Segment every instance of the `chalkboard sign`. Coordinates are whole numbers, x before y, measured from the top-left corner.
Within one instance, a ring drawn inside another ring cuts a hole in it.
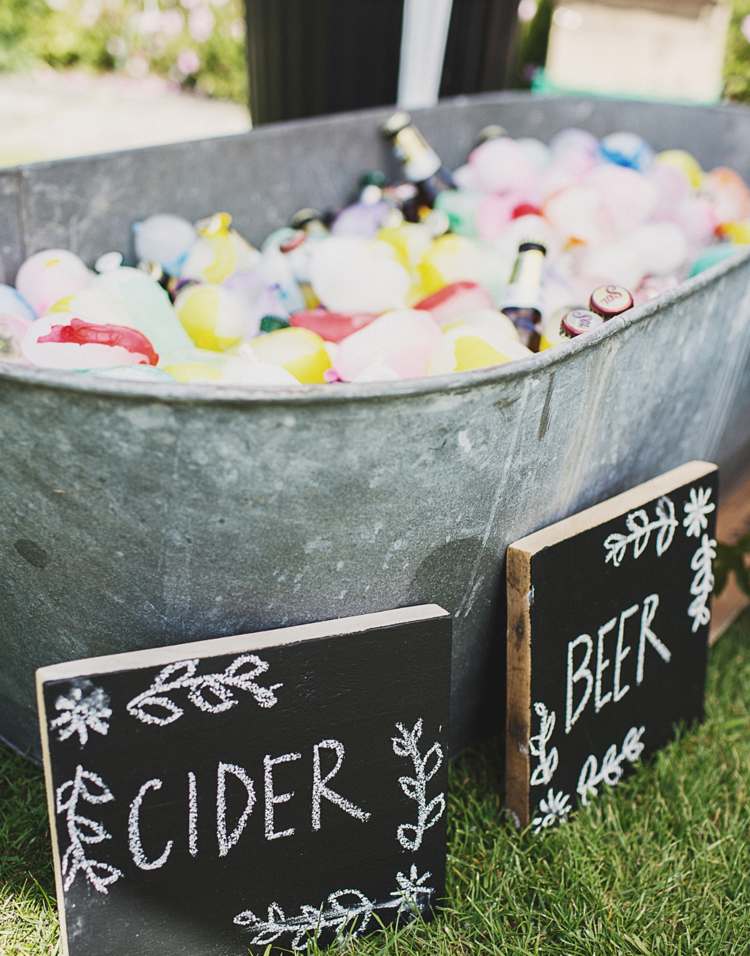
[[[218,956],[304,949],[313,935],[323,943],[430,912],[444,892],[447,721],[449,696],[451,623],[446,611],[431,605],[323,623],[67,663],[37,671],[38,698],[63,945],[68,956],[131,956],[136,953],[164,956]]]
[[[519,824],[541,831],[567,819],[574,807],[585,805],[672,738],[677,724],[702,720],[711,594],[718,478],[716,466],[694,461],[514,543],[508,550],[506,800]]]

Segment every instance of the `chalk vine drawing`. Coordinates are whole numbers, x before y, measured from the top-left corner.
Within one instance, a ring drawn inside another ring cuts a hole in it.
[[[667,496],[661,496],[655,506],[656,516],[651,520],[645,508],[639,509],[628,514],[625,520],[627,533],[612,533],[604,540],[605,562],[611,562],[617,568],[626,555],[628,547],[632,545],[633,558],[638,558],[646,548],[653,532],[657,532],[655,545],[657,556],[662,556],[671,545],[678,522],[672,500]]]
[[[642,738],[646,728],[642,727],[631,727],[627,732],[620,749],[615,745],[610,746],[605,753],[600,766],[595,755],[589,755],[583,763],[578,779],[577,792],[582,806],[588,805],[589,799],[598,795],[599,788],[603,783],[614,787],[623,776],[625,762],[634,763],[638,761],[644,749]],[[565,822],[572,809],[569,795],[550,787],[537,806],[536,815],[532,820],[532,830],[537,833],[559,823]],[[542,780],[541,774],[537,783],[548,783],[554,769],[546,780]],[[538,738],[544,739],[541,733]]]
[[[65,814],[65,822],[70,842],[61,860],[61,871],[64,879],[63,888],[67,893],[79,872],[83,872],[88,882],[98,893],[107,894],[109,885],[115,882],[123,875],[121,871],[107,863],[88,858],[86,846],[100,843],[111,838],[111,834],[99,822],[78,814],[79,801],[91,804],[102,804],[114,801],[114,796],[99,775],[77,765],[74,780],[67,781],[56,789],[56,810],[58,814]]]
[[[404,776],[399,777],[399,784],[403,793],[410,799],[417,803],[417,824],[400,824],[397,829],[397,840],[405,850],[417,851],[421,845],[425,831],[435,825],[444,813],[446,804],[443,791],[427,802],[427,784],[437,772],[443,761],[443,752],[439,743],[435,742],[423,757],[420,752],[419,743],[423,729],[423,722],[420,717],[410,732],[402,723],[395,724],[399,735],[392,738],[393,751],[397,756],[411,759],[414,769],[414,777]]]
[[[317,936],[323,929],[333,929],[337,940],[341,941],[345,935],[359,936],[364,933],[376,913],[395,909],[398,915],[416,915],[424,910],[435,889],[426,883],[431,877],[429,870],[418,877],[416,866],[412,864],[408,877],[401,872],[396,873],[397,889],[391,892],[391,899],[380,902],[372,900],[357,889],[338,890],[329,894],[325,902],[319,907],[303,904],[297,915],[287,916],[279,904],[273,901],[268,907],[266,919],[259,917],[251,910],[245,910],[234,917],[234,923],[239,926],[251,928],[253,932],[250,943],[257,946],[267,946],[283,936],[291,936],[291,949],[298,952],[305,950],[311,936]]]
[[[171,697],[175,692],[186,691],[188,701],[204,712],[212,714],[222,713],[233,707],[239,702],[233,691],[244,691],[249,693],[261,708],[272,708],[277,702],[276,690],[283,686],[280,682],[265,688],[255,679],[269,670],[269,664],[253,653],[237,657],[223,672],[199,675],[197,671],[199,660],[193,659],[172,663],[161,670],[149,688],[132,699],[127,705],[128,713],[143,723],[164,726],[176,721],[183,715],[184,711]]]
[[[612,786],[616,785],[622,777],[624,771],[623,766],[624,762],[635,763],[640,757],[645,747],[641,739],[645,731],[645,727],[630,727],[625,735],[622,746],[619,752],[616,744],[611,745],[605,753],[600,766],[595,755],[588,755],[581,769],[577,786],[577,790],[581,804],[586,807],[590,798],[598,796],[598,789],[603,783]]]
[[[700,538],[703,531],[707,530],[708,524],[708,515],[715,510],[716,504],[710,501],[712,493],[712,489],[708,487],[691,488],[689,494],[689,501],[685,502],[684,509],[685,516],[682,523],[687,536]]]
[[[550,787],[545,797],[540,800],[537,809],[537,815],[532,820],[532,826],[533,832],[537,833],[554,825],[566,821],[572,809],[569,795]]]
[[[547,707],[541,702],[535,702],[534,711],[540,719],[540,729],[538,734],[529,738],[529,752],[538,758],[538,763],[531,775],[530,782],[532,786],[549,784],[558,765],[559,757],[557,747],[546,748],[554,730],[556,717],[555,711],[548,711]]]
[[[109,696],[100,688],[90,684],[90,690],[84,685],[74,685],[66,696],[60,695],[54,704],[59,715],[50,721],[50,729],[58,731],[58,740],[63,741],[78,733],[80,746],[84,747],[88,740],[90,730],[106,736],[109,729],[109,719],[112,715]]]
[[[714,577],[711,564],[716,557],[716,541],[704,533],[701,542],[691,560],[691,568],[695,573],[691,584],[690,593],[693,597],[689,605],[687,614],[692,618],[692,632],[695,633],[701,626],[706,625],[710,622],[711,615],[709,603],[714,586]]]

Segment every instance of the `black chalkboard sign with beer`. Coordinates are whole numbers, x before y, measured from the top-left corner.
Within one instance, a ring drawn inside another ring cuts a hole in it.
[[[540,831],[567,819],[573,808],[584,806],[674,737],[676,725],[702,720],[714,558],[718,476],[716,465],[695,461],[516,542],[508,549],[508,689],[506,776],[508,806],[519,823]]]

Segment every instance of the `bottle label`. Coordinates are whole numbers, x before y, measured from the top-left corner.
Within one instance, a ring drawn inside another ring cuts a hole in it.
[[[406,178],[412,182],[418,183],[426,180],[437,173],[441,167],[441,161],[439,157],[414,127],[408,126],[400,130],[394,139],[394,147],[397,155],[403,164]]]
[[[530,249],[518,254],[516,259],[510,279],[505,306],[540,309],[542,275],[545,257],[541,251],[536,249]]]

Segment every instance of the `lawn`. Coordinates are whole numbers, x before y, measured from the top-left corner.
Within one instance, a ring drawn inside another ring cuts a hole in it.
[[[707,721],[565,826],[539,837],[515,831],[504,816],[498,784],[500,767],[491,744],[467,754],[452,767],[449,828],[449,895],[443,915],[433,925],[418,924],[343,947],[352,956],[371,954],[455,956],[482,954],[585,956],[726,956],[747,953],[750,947],[750,615],[746,614],[711,652]],[[0,748],[0,953],[4,956],[39,956],[57,952],[57,924],[41,772]]]

